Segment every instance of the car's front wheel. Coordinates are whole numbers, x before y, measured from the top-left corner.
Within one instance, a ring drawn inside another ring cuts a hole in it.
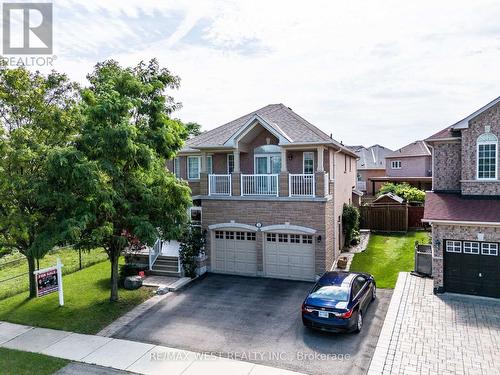
[[[372,301],[376,299],[376,285],[373,285],[372,294]]]
[[[356,326],[355,333],[359,333],[361,331],[363,324],[363,316],[361,311],[358,311],[356,321]]]

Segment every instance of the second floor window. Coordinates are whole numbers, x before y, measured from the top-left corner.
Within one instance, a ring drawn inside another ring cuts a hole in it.
[[[188,156],[187,159],[187,175],[188,179],[192,180],[199,179],[200,177],[200,157],[198,156]]]
[[[306,174],[313,174],[314,172],[314,152],[304,152],[303,155],[303,173]]]
[[[494,180],[497,178],[498,158],[498,139],[494,134],[486,133],[481,135],[478,139],[477,146],[477,178],[487,180]]]
[[[391,169],[401,169],[401,161],[391,161]]]
[[[181,177],[180,159],[181,158],[178,157],[174,158],[174,173],[176,177],[180,179]]]
[[[213,158],[212,156],[208,156],[206,157],[207,167],[207,173],[209,174],[213,174]]]
[[[229,174],[233,173],[234,169],[234,154],[228,154],[227,157],[227,173]]]

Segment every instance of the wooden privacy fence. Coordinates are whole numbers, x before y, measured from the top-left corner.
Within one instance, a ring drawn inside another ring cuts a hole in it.
[[[421,219],[423,218],[423,207],[417,206],[410,206],[406,204],[373,204],[360,207],[360,224],[362,229],[368,229],[376,231],[391,232],[407,232],[409,228],[418,228],[422,227]]]

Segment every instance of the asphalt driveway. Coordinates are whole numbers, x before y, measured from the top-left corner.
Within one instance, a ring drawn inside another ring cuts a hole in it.
[[[207,352],[221,356],[312,374],[362,374],[366,373],[378,339],[392,291],[388,290],[378,290],[377,299],[370,307],[365,315],[363,330],[360,334],[335,334],[312,331],[303,327],[300,316],[300,305],[313,283],[260,278],[255,278],[209,274],[186,289],[171,295],[118,332],[115,337],[151,343],[198,352]]]

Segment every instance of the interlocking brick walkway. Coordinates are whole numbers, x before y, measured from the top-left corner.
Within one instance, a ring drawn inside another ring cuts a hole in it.
[[[487,375],[500,374],[500,300],[447,294],[434,296],[432,280],[416,277],[406,273],[400,273],[373,359],[368,374],[434,374],[439,375],[482,374]]]

